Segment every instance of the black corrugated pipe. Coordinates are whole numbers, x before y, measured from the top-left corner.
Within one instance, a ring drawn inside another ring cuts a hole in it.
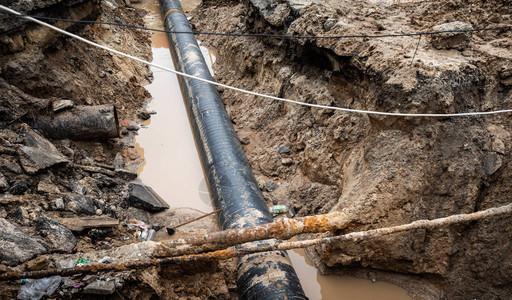
[[[199,148],[199,153],[215,208],[224,210],[219,214],[219,221],[223,229],[251,226],[270,222],[273,220],[236,134],[215,86],[189,78],[179,78],[195,138]],[[259,254],[252,254],[241,258],[238,263],[238,291],[241,299],[307,299],[303,291],[298,278],[291,264],[286,252],[276,251]],[[193,34],[178,34],[168,33],[176,66],[179,71],[206,79],[213,80]],[[178,0],[160,0],[166,29],[170,31],[192,32]]]

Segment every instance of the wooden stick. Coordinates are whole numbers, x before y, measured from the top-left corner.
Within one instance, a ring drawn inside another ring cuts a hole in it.
[[[196,221],[211,215],[219,212],[223,210],[224,209],[219,209],[214,211],[203,215],[199,217],[195,218],[183,223],[176,225],[172,227],[167,228],[169,229],[173,229],[173,230],[177,228],[185,225]]]

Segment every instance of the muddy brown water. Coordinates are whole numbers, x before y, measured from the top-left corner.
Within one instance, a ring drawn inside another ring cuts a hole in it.
[[[136,146],[145,159],[144,163],[139,169],[139,178],[146,184],[152,187],[173,208],[187,207],[204,212],[209,212],[213,210],[210,198],[186,111],[178,81],[176,75],[158,69],[152,68],[155,80],[145,88],[152,94],[152,99],[148,104],[148,110],[157,112],[144,125],[136,139]],[[312,300],[322,299],[405,300],[411,299],[405,290],[395,285],[384,282],[377,282],[373,283],[369,280],[347,276],[321,275],[306,257],[302,249],[288,251],[290,258],[307,296]],[[153,62],[168,67],[174,68],[166,33],[154,33],[152,37],[152,44]],[[146,17],[146,25],[155,28],[163,28],[158,0],[144,0],[136,6],[151,11]],[[201,0],[187,0],[182,2],[183,10],[189,11],[199,4]],[[211,70],[215,57],[208,49],[202,47],[203,53]]]

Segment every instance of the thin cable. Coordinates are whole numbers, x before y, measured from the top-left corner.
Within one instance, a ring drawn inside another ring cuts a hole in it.
[[[274,100],[302,105],[311,107],[336,110],[355,113],[377,115],[392,116],[415,117],[450,117],[473,116],[488,115],[512,112],[512,109],[499,110],[486,112],[448,113],[450,114],[436,113],[397,113],[373,111],[328,106],[324,105],[314,104],[288,99],[273,96],[259,93],[242,89],[201,78],[181,72],[159,65],[147,61],[102,45],[98,44],[76,35],[54,26],[30,17],[23,17],[27,19],[79,40],[85,43],[105,50],[160,69],[185,77],[198,80],[207,83],[240,92],[252,95]],[[16,14],[22,15],[15,11],[0,4],[0,9]]]
[[[508,30],[512,29],[512,25],[470,29],[448,30],[428,32],[405,33],[401,34],[368,35],[337,35],[319,36],[297,35],[269,34],[261,33],[263,34],[253,33],[232,33],[212,32],[190,31],[182,32],[184,31],[173,31],[162,29],[157,29],[134,25],[112,22],[93,21],[85,20],[76,20],[39,16],[20,14],[14,14],[9,12],[7,13],[19,17],[28,17],[36,19],[58,21],[65,22],[80,23],[93,24],[110,25],[159,32],[178,34],[209,35],[224,36],[247,37],[285,38],[308,39],[332,39],[355,38],[369,38],[400,37],[406,37],[428,35],[433,35],[445,33],[460,33],[486,31],[499,30]]]

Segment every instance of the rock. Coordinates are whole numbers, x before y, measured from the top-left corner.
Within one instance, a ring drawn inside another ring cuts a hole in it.
[[[85,294],[104,295],[109,295],[115,292],[115,282],[113,281],[104,281],[98,280],[86,286],[83,291]]]
[[[57,267],[64,268],[70,268],[75,266],[75,260],[71,260],[73,259],[69,260],[62,260],[58,261],[57,266]]]
[[[138,131],[140,128],[140,126],[136,124],[132,123],[131,123],[127,125],[126,128],[129,131]]]
[[[240,141],[242,145],[246,145],[250,144],[250,139],[247,137],[244,137],[240,138]]]
[[[24,124],[22,127],[23,145],[18,150],[18,152],[22,166],[28,174],[34,174],[39,171],[57,164],[63,163],[67,163],[68,159],[50,142],[31,129],[28,125]]]
[[[472,36],[472,32],[443,32],[445,33],[436,34],[431,36],[431,42],[434,47],[439,50],[444,49],[453,49],[462,50],[468,46],[471,40]],[[462,30],[468,30],[473,29],[471,24],[463,22],[457,21],[434,26],[431,31],[439,31]]]
[[[23,179],[19,179],[21,180],[18,180],[13,184],[9,190],[9,193],[13,195],[23,195],[28,189],[28,183]]]
[[[0,192],[4,192],[8,190],[9,189],[9,185],[7,180],[4,175],[0,172]]]
[[[139,209],[132,207],[130,207],[126,209],[120,209],[119,211],[120,219],[128,220],[133,219],[139,220],[147,224],[149,224],[151,219],[151,215],[149,212]]]
[[[48,179],[43,179],[45,180],[42,180],[38,183],[37,190],[40,193],[57,194],[61,193],[60,192],[59,188]]]
[[[14,157],[6,155],[1,155],[0,158],[0,168],[4,171],[9,171],[14,173],[19,174],[23,173],[23,171],[19,165]]]
[[[113,165],[115,168],[116,169],[121,169],[125,167],[125,163],[124,158],[122,154],[123,153],[117,152],[113,161]]]
[[[280,154],[287,154],[291,153],[291,151],[289,147],[282,145],[281,147],[280,145],[278,150]]]
[[[44,269],[48,267],[49,265],[49,261],[46,257],[40,256],[36,258],[27,262],[27,263],[25,266],[25,270],[30,271],[35,271]]]
[[[269,192],[271,192],[278,188],[279,186],[278,184],[271,180],[265,185],[265,190]]]
[[[63,210],[65,207],[64,200],[61,198],[57,198],[55,201],[55,208],[58,210]]]
[[[161,197],[156,194],[152,188],[141,184],[135,183],[129,183],[129,196],[127,201],[131,206],[149,211],[161,211],[169,208],[169,206]]]
[[[25,207],[20,206],[20,207],[17,208],[11,216],[11,219],[17,223],[23,226],[27,226],[30,225],[31,222],[28,211]]]
[[[53,111],[56,112],[74,107],[75,105],[75,104],[72,100],[68,100],[60,99],[58,100],[53,102],[52,105]]]
[[[99,191],[97,186],[96,184],[96,180],[90,177],[85,177],[76,182],[72,183],[70,186],[73,192],[77,194],[86,195],[94,194],[95,193]]]
[[[95,215],[96,213],[96,208],[94,205],[94,201],[90,198],[86,196],[82,195],[74,194],[68,194],[63,197],[63,199],[66,204],[66,208],[71,211],[78,213],[82,213],[91,215]]]
[[[143,120],[148,120],[151,116],[149,112],[145,111],[142,111],[138,113],[138,117]]]
[[[46,252],[46,248],[35,240],[30,237],[24,232],[3,218],[0,218],[0,261],[9,266],[14,266],[27,261],[42,253]]]
[[[122,178],[126,180],[132,180],[136,179],[138,175],[137,175],[136,171],[132,171],[124,168],[116,168],[114,172],[115,172],[115,176]]]
[[[492,153],[487,155],[484,159],[483,165],[484,171],[487,176],[489,176],[495,173],[502,165],[502,160],[496,153]]]
[[[337,21],[337,20],[332,18],[328,18],[324,23],[323,26],[325,31],[329,31],[336,25]]]
[[[293,164],[293,162],[292,158],[283,158],[281,161],[282,165],[289,166]]]
[[[40,212],[41,213],[37,213],[36,230],[38,232],[47,231],[49,234],[45,237],[44,241],[48,249],[52,251],[59,251],[68,252],[72,250],[77,244],[77,240],[71,231],[56,220]]]

